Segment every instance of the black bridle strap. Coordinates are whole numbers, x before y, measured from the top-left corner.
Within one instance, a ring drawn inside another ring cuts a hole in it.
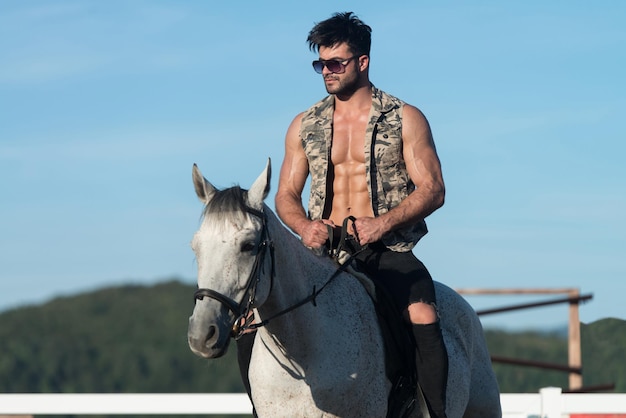
[[[242,332],[249,329],[251,330],[255,330],[266,325],[271,321],[296,309],[310,302],[316,307],[316,298],[339,274],[345,271],[356,255],[364,250],[368,246],[365,245],[355,252],[349,255],[347,259],[341,264],[339,266],[319,290],[314,286],[311,294],[299,302],[265,319],[260,322],[251,324],[247,323],[242,326],[241,331]],[[349,221],[351,221],[356,236],[356,229],[354,224],[357,219],[353,216],[349,216],[344,219],[341,230],[341,237],[339,245],[335,252],[336,252],[335,257],[339,256],[339,251],[343,250],[343,244],[348,234],[347,230]],[[333,236],[333,228],[328,226],[329,235],[331,246],[332,248]]]
[[[242,327],[242,332],[248,329],[255,330],[266,325],[271,321],[292,311],[308,303],[312,303],[316,307],[316,298],[340,273],[345,272],[347,268],[356,254],[349,256],[347,260],[337,268],[319,290],[314,286],[311,294],[302,300],[282,310],[266,319],[265,319],[258,323],[246,324]]]
[[[347,269],[356,255],[365,249],[365,246],[354,254],[350,254],[343,264],[339,264],[339,266],[322,286],[317,290],[313,285],[313,290],[309,296],[281,311],[276,313],[268,318],[256,323],[250,324],[246,324],[242,327],[241,332],[249,329],[254,330],[266,326],[269,322],[294,310],[310,302],[313,303],[313,306],[317,306],[316,299],[319,294],[336,278]],[[354,222],[354,217],[347,217],[343,224],[342,236],[345,236],[348,218]]]
[[[269,246],[272,265],[270,274],[271,286],[273,285],[274,263],[273,244],[268,235],[265,216],[263,212],[248,207],[245,211],[260,218],[262,222],[262,233],[257,256],[256,257],[246,285],[246,289],[242,300],[238,303],[230,297],[211,289],[203,288],[197,289],[194,294],[194,301],[201,300],[205,297],[208,297],[218,301],[223,304],[233,313],[236,318],[235,324],[249,312],[255,296],[257,283],[260,279],[260,270],[261,266],[264,261],[266,252]],[[246,296],[248,296],[247,306],[243,307]]]
[[[341,235],[338,246],[336,250],[336,257],[340,256],[341,251],[345,251],[350,253],[350,250],[346,246],[346,241],[349,235],[348,230],[348,222],[351,221],[352,223],[352,229],[354,233],[354,238],[356,238],[356,243],[359,243],[359,238],[355,223],[356,219],[354,216],[350,215],[344,219],[341,229]],[[363,250],[366,246],[362,246],[360,250],[353,254],[354,255]]]
[[[217,300],[226,305],[235,315],[239,315],[243,312],[242,308],[243,300],[239,303],[236,302],[231,298],[211,289],[199,288],[194,294],[194,299],[201,300],[206,296]],[[255,288],[254,283],[259,281],[259,273],[262,261],[264,261],[265,253],[268,247],[274,248],[273,247],[272,243],[267,240],[263,240],[259,245],[259,253],[255,260],[247,282],[246,289],[244,296],[250,294]],[[254,295],[250,295],[250,299],[253,299]],[[273,259],[273,251],[271,255]]]
[[[326,224],[329,238],[328,239],[329,250],[328,252],[332,258],[338,259],[340,256],[342,251],[349,253],[356,251],[355,255],[363,250],[368,245],[362,246],[361,245],[359,250],[346,248],[346,242],[348,237],[351,236],[348,232],[348,222],[352,222],[353,236],[358,244],[359,238],[355,223],[357,219],[351,215],[344,219],[341,227],[339,228],[340,232],[340,236],[337,242],[336,248],[334,247],[335,239],[335,227],[329,224]]]
[[[217,300],[223,304],[232,312],[237,316],[241,315],[240,308],[240,304],[239,304],[231,298],[211,289],[204,288],[200,288],[195,291],[194,296],[194,300],[202,300],[205,296]]]

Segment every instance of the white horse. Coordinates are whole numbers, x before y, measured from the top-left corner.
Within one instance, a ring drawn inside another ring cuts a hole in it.
[[[205,207],[201,224],[191,243],[198,262],[198,288],[195,307],[189,321],[188,342],[193,353],[205,358],[215,358],[224,354],[233,335],[240,331],[239,325],[253,307],[257,329],[249,371],[253,402],[259,417],[352,417],[383,418],[387,416],[388,398],[391,385],[385,374],[384,346],[373,302],[360,282],[350,274],[340,270],[330,258],[317,256],[301,244],[297,237],[287,230],[264,202],[270,188],[270,161],[248,192],[236,186],[222,191],[215,189],[193,165],[193,180],[196,192]],[[449,371],[447,391],[447,417],[501,418],[500,396],[480,322],[474,311],[460,295],[437,281],[435,285],[443,335],[449,357]],[[413,417],[428,417],[421,399],[421,405],[413,411]]]

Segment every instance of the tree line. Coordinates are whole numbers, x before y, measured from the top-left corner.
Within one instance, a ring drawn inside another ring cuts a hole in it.
[[[58,298],[42,305],[18,308],[0,313],[0,391],[6,393],[219,393],[244,392],[237,368],[234,345],[223,358],[205,361],[192,354],[187,345],[186,336],[188,318],[192,311],[194,287],[177,279],[152,286],[131,285],[108,288],[69,297]],[[626,320],[608,319],[582,326],[583,376],[585,386],[614,383],[616,392],[626,392],[626,363],[623,358],[626,347]],[[491,355],[567,364],[567,339],[563,334],[537,331],[516,333],[487,329],[485,334]],[[536,393],[542,386],[568,387],[567,373],[493,363],[502,393]]]

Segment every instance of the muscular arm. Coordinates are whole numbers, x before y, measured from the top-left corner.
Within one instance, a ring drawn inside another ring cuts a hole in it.
[[[280,172],[278,189],[275,198],[275,205],[278,216],[289,228],[301,237],[303,243],[308,247],[319,248],[324,244],[328,237],[327,229],[323,221],[310,221],[302,204],[302,192],[309,173],[308,162],[299,137],[302,114],[298,114],[294,119],[288,129],[285,141],[285,155]]]
[[[422,220],[443,205],[445,196],[445,188],[439,159],[437,155],[429,124],[423,114],[416,108],[406,104],[403,110],[403,153],[408,173],[416,188],[401,204],[384,214],[376,218],[358,218],[356,226],[361,244],[377,241],[387,232]]]

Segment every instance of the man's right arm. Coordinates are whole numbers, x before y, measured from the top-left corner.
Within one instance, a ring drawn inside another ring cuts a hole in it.
[[[302,192],[309,173],[308,161],[301,142],[299,133],[301,124],[302,113],[294,118],[287,131],[285,142],[285,155],[280,172],[278,190],[275,197],[275,205],[278,216],[291,230],[300,236],[304,245],[313,248],[321,248],[328,238],[328,230],[322,221],[310,221],[302,204]]]

